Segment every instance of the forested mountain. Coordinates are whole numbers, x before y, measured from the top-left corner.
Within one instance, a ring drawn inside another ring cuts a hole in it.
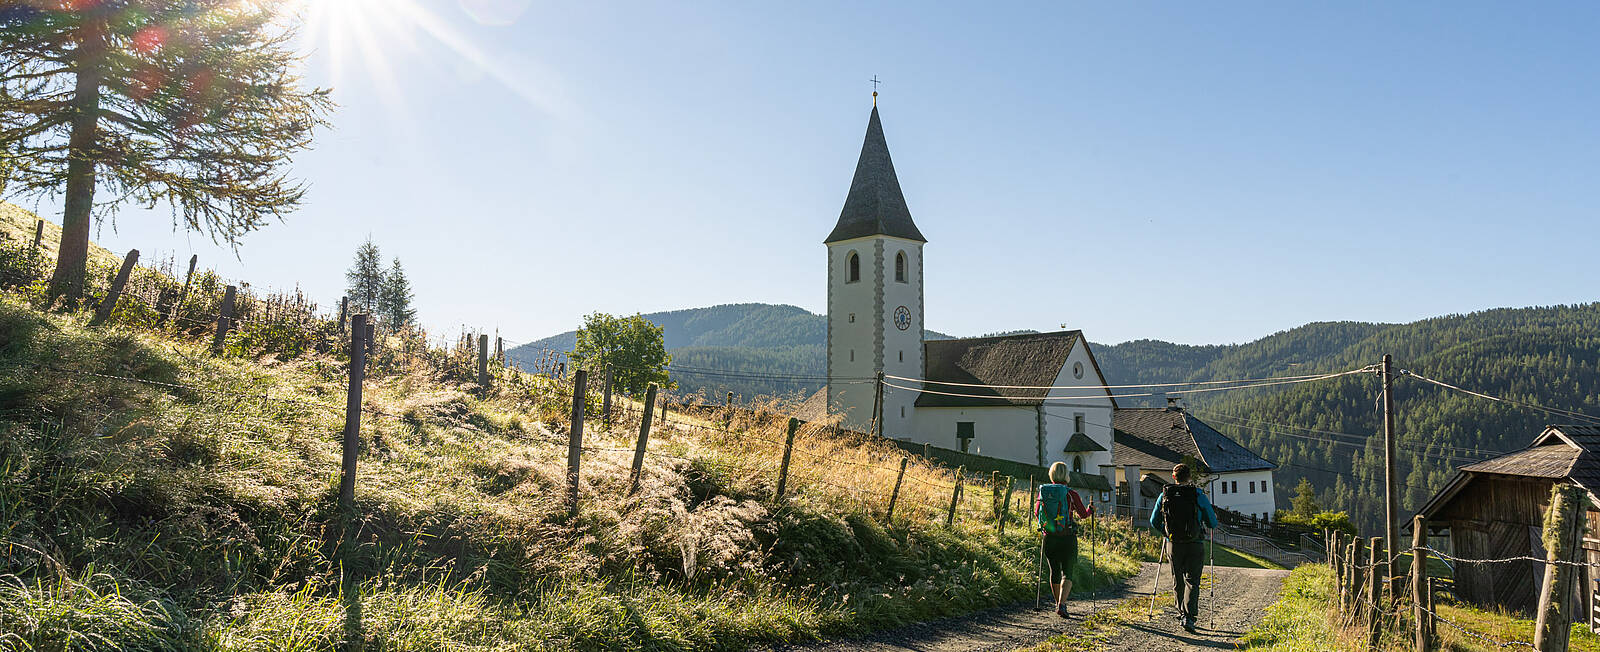
[[[1313,323],[1243,344],[1192,346],[1145,339],[1093,348],[1110,384],[1180,382],[1301,375],[1361,368],[1392,353],[1397,368],[1467,388],[1530,403],[1600,414],[1600,303],[1582,305],[1493,310],[1434,318],[1406,324],[1346,322]],[[1378,375],[1360,374],[1313,383],[1184,395],[1185,403],[1203,419],[1280,466],[1276,479],[1282,507],[1301,476],[1311,478],[1325,507],[1348,510],[1365,527],[1374,527],[1381,517],[1382,455]],[[824,368],[825,318],[792,306],[742,304],[645,315],[665,328],[680,393],[702,391],[710,398],[731,390],[746,398],[764,395],[796,396],[817,390]],[[1408,511],[1419,506],[1465,462],[1522,447],[1547,424],[1562,422],[1561,418],[1468,396],[1407,377],[1396,381],[1401,507]],[[512,351],[570,350],[573,336],[568,333]],[[1160,402],[1158,397],[1122,399],[1123,406]]]

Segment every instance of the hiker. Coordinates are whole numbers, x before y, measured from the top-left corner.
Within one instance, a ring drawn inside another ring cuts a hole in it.
[[[1087,518],[1093,514],[1092,507],[1086,509],[1078,494],[1067,486],[1070,471],[1064,462],[1054,462],[1048,472],[1050,483],[1041,485],[1035,500],[1034,512],[1043,533],[1042,554],[1048,560],[1052,595],[1056,601],[1056,613],[1065,619],[1069,615],[1063,603],[1070,594],[1072,587],[1071,573],[1078,555],[1077,526],[1076,519]]]
[[[1179,618],[1185,631],[1194,632],[1199,602],[1199,588],[1206,558],[1206,526],[1214,529],[1219,527],[1213,508],[1206,494],[1191,484],[1193,473],[1188,465],[1180,463],[1173,468],[1172,475],[1175,484],[1165,486],[1152,509],[1150,524],[1153,529],[1164,534],[1170,542],[1170,561],[1175,584],[1175,600]]]

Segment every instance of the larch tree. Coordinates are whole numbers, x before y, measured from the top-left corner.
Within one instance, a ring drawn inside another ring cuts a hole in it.
[[[413,306],[414,295],[399,259],[395,257],[388,272],[385,276],[381,292],[379,311],[390,329],[397,332],[414,321],[417,312]]]
[[[386,277],[380,250],[369,237],[358,249],[351,267],[346,272],[347,289],[346,295],[352,303],[360,307],[368,314],[375,314],[380,312],[386,285]]]
[[[314,129],[324,125],[332,104],[327,90],[306,87],[295,71],[301,57],[289,46],[294,28],[282,13],[283,3],[260,0],[21,0],[0,3],[0,150],[12,195],[64,196],[61,244],[49,292],[75,300],[83,293],[91,223],[130,201],[151,209],[163,203],[173,208],[173,223],[235,246],[243,236],[299,207],[306,189],[286,174],[290,156],[310,146]]]

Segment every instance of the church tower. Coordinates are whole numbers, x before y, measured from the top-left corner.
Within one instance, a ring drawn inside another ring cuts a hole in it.
[[[913,221],[895,173],[883,132],[874,94],[874,105],[851,186],[836,226],[826,239],[828,265],[827,398],[830,409],[844,412],[844,426],[864,430],[871,426],[876,390],[872,380],[879,371],[892,376],[921,378],[923,373],[924,292],[923,287],[923,237]],[[889,437],[909,436],[916,392],[885,386],[883,401],[883,434]],[[921,384],[889,379],[890,384],[916,388]]]

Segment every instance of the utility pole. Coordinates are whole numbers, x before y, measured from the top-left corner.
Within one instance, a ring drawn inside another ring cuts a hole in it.
[[[1383,411],[1384,424],[1385,480],[1385,542],[1397,542],[1398,518],[1397,498],[1395,487],[1395,457],[1394,406],[1392,388],[1392,355],[1386,354],[1382,357]],[[1391,574],[1389,578],[1391,602],[1398,598],[1401,588],[1401,582]]]

